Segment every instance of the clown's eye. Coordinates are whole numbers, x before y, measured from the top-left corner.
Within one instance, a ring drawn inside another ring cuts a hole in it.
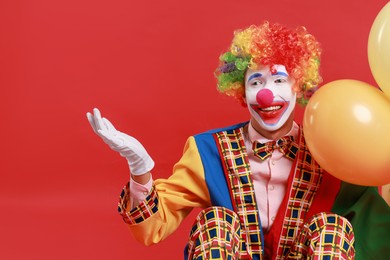
[[[284,78],[279,78],[274,81],[276,83],[284,83],[288,81]]]
[[[263,81],[259,80],[256,80],[252,82],[251,85],[256,86],[263,85]]]

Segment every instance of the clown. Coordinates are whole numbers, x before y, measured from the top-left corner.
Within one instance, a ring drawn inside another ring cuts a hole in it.
[[[291,125],[287,121],[291,122],[296,101],[296,94],[292,89],[294,82],[289,76],[288,73],[283,65],[274,65],[271,71],[268,66],[258,70],[248,69],[245,79],[245,101],[248,105],[249,111],[252,117],[251,119],[253,127],[259,132],[264,130],[267,132],[271,132],[279,129],[286,125]]]
[[[390,254],[387,242],[380,239],[380,235],[389,232],[389,208],[373,188],[357,186],[344,183],[323,171],[309,154],[301,128],[294,121],[294,111],[296,103],[305,104],[321,80],[319,69],[321,51],[317,40],[303,27],[290,29],[281,25],[265,22],[260,25],[237,31],[229,50],[220,57],[220,65],[216,71],[219,91],[235,98],[249,110],[250,121],[224,128],[213,130],[189,137],[182,157],[176,165],[170,178],[153,180],[150,173],[155,164],[142,145],[134,138],[118,131],[107,119],[101,117],[99,110],[87,114],[93,130],[113,149],[127,159],[131,173],[130,181],[122,190],[118,210],[137,240],[147,245],[157,243],[175,231],[181,222],[193,208],[203,208],[194,223],[185,252],[185,259],[301,259],[305,258],[326,259],[383,259]]]

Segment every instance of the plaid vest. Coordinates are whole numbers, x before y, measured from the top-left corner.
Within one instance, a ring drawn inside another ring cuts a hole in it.
[[[196,143],[204,166],[205,178],[210,194],[213,206],[222,206],[234,210],[240,218],[242,233],[242,239],[240,248],[244,259],[264,259],[265,253],[269,259],[282,259],[288,252],[301,226],[312,215],[319,212],[330,211],[340,186],[340,181],[334,178],[322,170],[312,157],[306,146],[303,134],[301,129],[297,142],[299,149],[289,176],[287,191],[271,230],[266,234],[262,231],[260,216],[257,207],[249,160],[247,155],[243,131],[247,123],[243,123],[228,128],[215,130],[195,136]]]

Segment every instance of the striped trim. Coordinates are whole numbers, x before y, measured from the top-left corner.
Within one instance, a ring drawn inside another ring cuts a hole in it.
[[[127,207],[129,203],[129,193],[130,195],[129,186],[129,182],[123,189],[119,199],[118,206],[118,211],[127,225],[128,224],[135,224],[140,223],[144,221],[153,215],[158,211],[158,198],[157,193],[154,186],[149,194],[141,204],[129,211],[127,211]]]
[[[234,130],[223,131],[215,134],[216,143],[220,145],[218,146],[222,161],[224,165],[224,169],[229,188],[234,210],[239,216],[242,229],[240,248],[241,255],[240,259],[262,259],[262,244],[261,227],[259,215],[257,208],[254,188],[250,170],[249,161],[246,150],[245,143],[243,136],[243,128],[233,129]]]
[[[306,146],[302,129],[301,130],[299,140],[299,146],[300,148],[297,154],[297,159],[292,167],[294,174],[291,185],[288,190],[289,193],[288,200],[278,247],[277,255],[276,259],[283,259],[286,254],[288,253],[293,242],[298,233],[299,229],[303,224],[304,220],[321,182],[322,176],[322,170],[312,157]]]

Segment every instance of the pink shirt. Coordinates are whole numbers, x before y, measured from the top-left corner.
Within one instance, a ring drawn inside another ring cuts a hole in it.
[[[151,190],[153,185],[153,181],[152,177],[147,183],[143,185],[138,183],[135,181],[130,176],[130,188],[129,186],[130,194],[130,202],[131,208],[133,208],[139,205],[147,196]]]
[[[277,149],[275,149],[271,156],[265,159],[264,161],[255,156],[252,149],[252,143],[256,140],[262,143],[273,141],[261,136],[249,123],[248,130],[248,136],[244,136],[251,169],[258,208],[259,210],[262,227],[267,230],[270,228],[273,223],[286,191],[288,178],[292,167],[293,161],[287,158]],[[292,128],[287,135],[291,135],[297,141],[299,128],[295,121]]]
[[[263,161],[254,155],[252,149],[252,143],[256,140],[262,143],[272,141],[262,136],[253,128],[251,124],[248,124],[248,131],[244,133],[245,144],[247,148],[257,202],[261,220],[262,227],[267,230],[271,227],[285,194],[287,186],[287,182],[293,162],[287,158],[277,149],[272,153],[272,155]],[[130,177],[130,202],[133,207],[137,206],[146,198],[147,194],[151,191],[153,183],[151,178],[148,183],[144,185],[137,183]],[[294,122],[293,126],[287,135],[293,136],[297,141],[299,128],[297,124]]]

